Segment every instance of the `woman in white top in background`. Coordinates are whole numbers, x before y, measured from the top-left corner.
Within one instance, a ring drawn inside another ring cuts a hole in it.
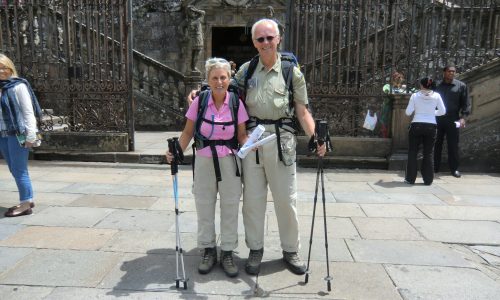
[[[417,156],[420,144],[423,144],[423,158],[421,166],[421,172],[423,179],[425,185],[431,185],[434,179],[433,156],[433,151],[436,135],[437,128],[436,121],[436,116],[444,115],[446,111],[444,104],[440,95],[431,89],[436,85],[431,78],[425,77],[420,80],[421,90],[412,94],[406,110],[406,115],[410,116],[414,114],[409,130],[409,144],[407,164],[405,178],[405,182],[409,184],[414,184],[417,176]]]

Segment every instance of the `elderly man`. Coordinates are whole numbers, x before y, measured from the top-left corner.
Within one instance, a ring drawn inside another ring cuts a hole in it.
[[[254,153],[249,154],[243,161],[243,180],[244,184],[243,203],[243,217],[245,229],[246,243],[250,250],[249,256],[245,266],[246,273],[253,275],[258,274],[263,255],[264,239],[264,228],[268,186],[271,191],[278,223],[279,232],[283,254],[283,259],[290,271],[296,274],[304,274],[306,267],[298,255],[299,245],[299,229],[296,205],[297,196],[296,179],[296,151],[297,137],[287,128],[296,116],[307,136],[313,137],[315,130],[315,122],[307,108],[308,102],[305,79],[299,68],[293,67],[292,81],[293,91],[293,105],[289,106],[289,93],[282,71],[282,56],[278,51],[278,46],[281,40],[278,24],[274,20],[268,19],[261,19],[254,24],[251,31],[254,47],[258,50],[259,56],[257,65],[249,79],[248,74],[250,62],[244,63],[235,76],[235,80],[239,86],[246,90],[245,102],[250,119],[246,126],[248,131],[260,124],[266,127],[266,134],[279,133],[278,141],[263,145]],[[326,145],[316,147],[318,155],[323,156],[326,151]]]

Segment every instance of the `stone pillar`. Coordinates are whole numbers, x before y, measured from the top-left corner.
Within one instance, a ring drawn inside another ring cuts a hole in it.
[[[392,145],[391,154],[389,160],[389,170],[404,170],[406,166],[408,146],[408,127],[412,118],[405,115],[405,111],[410,98],[411,94],[392,94],[388,96],[392,99],[393,105],[391,130],[392,132]]]

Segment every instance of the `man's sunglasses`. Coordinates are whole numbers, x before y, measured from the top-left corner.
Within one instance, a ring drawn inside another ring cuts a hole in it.
[[[267,36],[265,37],[260,37],[255,39],[257,42],[262,43],[266,40],[269,42],[274,41],[272,40],[278,36]]]

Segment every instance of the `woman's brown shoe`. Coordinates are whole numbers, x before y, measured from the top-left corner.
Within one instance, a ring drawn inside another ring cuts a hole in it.
[[[7,210],[4,215],[6,217],[15,217],[19,216],[28,215],[32,214],[32,210],[31,207],[34,207],[33,201],[28,203],[23,203],[19,205],[15,206],[12,207]]]
[[[16,209],[18,209],[22,206],[21,205],[17,205],[12,207],[11,206],[8,210],[8,211],[12,211]],[[34,202],[29,202],[30,205],[29,206],[30,208],[34,208],[35,206]]]

